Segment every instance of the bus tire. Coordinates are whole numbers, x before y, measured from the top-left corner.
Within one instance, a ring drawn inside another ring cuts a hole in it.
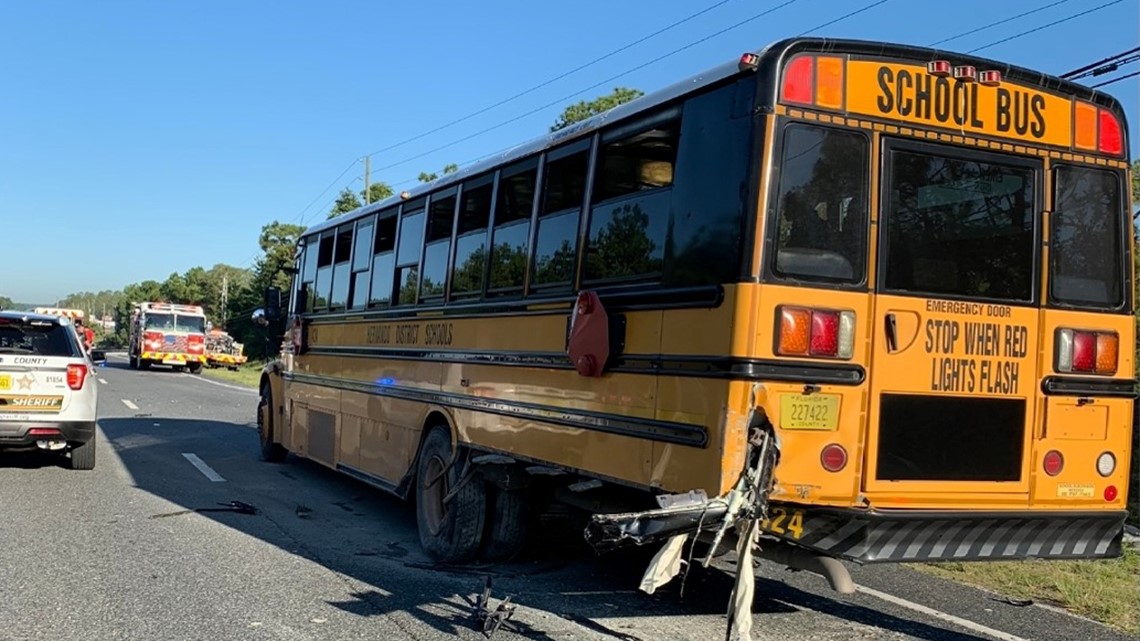
[[[257,412],[257,421],[259,436],[261,458],[265,461],[275,463],[284,461],[288,453],[287,449],[280,444],[273,441],[273,401],[271,388],[268,382],[263,382],[260,387],[260,395]]]
[[[484,549],[482,555],[485,560],[498,562],[512,560],[523,548],[527,540],[529,532],[529,496],[526,490],[511,490],[497,489],[491,502]]]
[[[446,428],[434,427],[425,439],[417,461],[415,493],[417,525],[422,548],[433,558],[443,563],[463,563],[475,558],[481,546],[487,512],[487,485],[478,477],[467,479],[445,506],[443,500],[459,482],[462,465],[457,464],[447,465],[453,459],[450,435]]]

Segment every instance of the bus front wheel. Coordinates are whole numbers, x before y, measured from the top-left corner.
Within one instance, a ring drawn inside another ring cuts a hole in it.
[[[288,453],[285,447],[273,441],[273,411],[274,407],[271,388],[268,382],[263,382],[260,388],[260,397],[257,409],[257,422],[259,434],[261,456],[264,461],[276,463],[284,461]]]
[[[417,523],[421,545],[427,553],[440,562],[460,563],[472,560],[477,555],[482,541],[487,510],[487,489],[481,478],[460,478],[466,466],[460,465],[458,457],[454,464],[450,435],[446,428],[436,427],[428,435],[421,449],[416,472],[416,507]]]

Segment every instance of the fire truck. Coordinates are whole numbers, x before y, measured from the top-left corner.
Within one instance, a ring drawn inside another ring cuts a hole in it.
[[[192,373],[200,373],[207,362],[205,338],[206,332],[206,316],[201,306],[151,302],[144,302],[135,304],[130,321],[128,354],[130,367],[136,369],[147,369],[152,365],[158,364],[170,366],[176,371],[188,370]]]

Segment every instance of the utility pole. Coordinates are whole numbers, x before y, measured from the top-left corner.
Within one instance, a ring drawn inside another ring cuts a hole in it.
[[[221,310],[222,326],[226,327],[226,320],[228,305],[228,275],[223,275],[222,291],[221,300],[222,301]]]
[[[364,172],[364,201],[366,205],[370,203],[370,156],[364,156],[364,163],[365,167]]]

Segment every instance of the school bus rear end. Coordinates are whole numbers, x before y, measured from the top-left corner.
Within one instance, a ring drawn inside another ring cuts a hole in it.
[[[866,561],[1022,558],[1086,558],[1118,555],[1125,513],[1134,389],[1135,326],[1131,297],[1132,238],[1127,210],[1124,116],[1113,99],[1038,73],[954,54],[855,42],[802,41],[773,47],[757,60],[763,75],[773,78],[760,217],[755,243],[757,285],[743,287],[738,300],[754,323],[737,326],[735,346],[752,358],[803,365],[800,380],[764,382],[753,392],[779,436],[781,456],[767,531],[826,554]]]

